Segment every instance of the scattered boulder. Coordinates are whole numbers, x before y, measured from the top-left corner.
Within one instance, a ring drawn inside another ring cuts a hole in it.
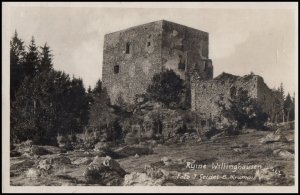
[[[42,146],[32,145],[30,153],[33,155],[46,155],[51,154],[53,153],[49,151],[44,147]]]
[[[139,155],[137,154],[136,153],[134,157],[136,158],[139,158]]]
[[[163,179],[155,179],[150,177],[145,173],[132,172],[132,173],[125,175],[124,184],[124,186],[161,186],[163,183]]]
[[[157,179],[161,178],[165,175],[164,174],[161,170],[162,169],[149,165],[145,165],[145,169],[146,175],[152,178]]]
[[[93,160],[92,159],[88,157],[83,157],[85,158],[80,158],[75,160],[74,162],[73,160],[73,164],[78,165],[86,165],[90,164]]]
[[[243,151],[243,149],[239,148],[233,148],[233,151],[237,153],[242,153]]]
[[[65,152],[65,151],[58,147],[54,146],[44,145],[45,146],[41,146],[52,154],[59,154]]]
[[[104,152],[108,150],[110,150],[111,144],[106,142],[99,142],[95,145],[94,150],[94,151],[99,152],[104,151]]]
[[[260,140],[260,143],[264,144],[266,143],[281,142],[288,142],[287,138],[284,135],[280,134],[271,133],[269,134],[265,137]]]
[[[71,161],[68,157],[62,156],[55,156],[57,157],[52,157],[39,161],[37,168],[47,171],[54,168],[54,169],[61,168],[63,166],[67,165],[71,165]]]
[[[28,140],[24,142],[22,142],[19,144],[14,145],[17,147],[15,149],[22,154],[25,154],[23,153],[28,152],[28,154],[31,150],[31,147],[33,144],[32,140]]]
[[[95,156],[93,160],[89,165],[91,166],[94,165],[98,166],[102,165],[103,161],[104,161],[105,157]]]
[[[286,150],[276,149],[278,150],[274,150],[273,153],[275,155],[282,157],[283,159],[287,159],[288,160],[294,159],[294,154],[293,154],[290,152]]]
[[[99,163],[101,157],[98,157],[88,166],[83,175],[84,176],[87,183],[92,184],[97,184],[109,186],[118,186],[122,184],[124,180],[124,177],[126,173],[125,170],[120,167],[119,163],[110,157],[105,157],[102,162],[103,163]]]
[[[40,161],[39,162],[37,168],[39,168],[39,169],[47,171],[51,169],[52,167],[50,160],[51,159],[44,159]]]
[[[168,157],[165,157],[161,158],[161,161],[165,164],[163,165],[167,166],[171,165],[172,161],[172,159]]]
[[[121,176],[125,176],[126,172],[123,168],[121,168],[120,164],[116,161],[110,157],[109,156],[105,157],[105,158],[103,162],[103,165],[110,168],[110,169],[114,170],[120,174]]]
[[[114,151],[117,155],[121,157],[125,157],[134,156],[135,154],[142,155],[146,155],[153,154],[153,149],[149,148],[149,147],[137,145],[132,145],[134,146],[125,146],[118,149]]]
[[[64,149],[67,150],[72,150],[73,148],[71,141],[69,137],[64,135],[59,135],[56,137],[57,141],[59,147]]]
[[[41,176],[41,172],[40,169],[33,168],[29,168],[31,169],[28,169],[26,173],[26,177],[30,178],[31,179],[36,179]]]

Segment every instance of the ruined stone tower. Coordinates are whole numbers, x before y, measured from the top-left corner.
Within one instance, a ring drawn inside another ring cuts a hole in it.
[[[103,85],[107,90],[113,105],[120,96],[125,102],[132,103],[136,94],[144,93],[149,85],[154,74],[158,73],[167,69],[171,69],[183,79],[189,81],[192,75],[204,80],[213,78],[213,69],[212,62],[209,58],[209,34],[205,32],[168,21],[161,20],[133,27],[123,30],[105,35],[103,58],[103,68],[102,75]]]

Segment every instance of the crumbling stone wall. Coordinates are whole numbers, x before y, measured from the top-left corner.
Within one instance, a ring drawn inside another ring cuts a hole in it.
[[[262,107],[262,108],[267,114],[271,115],[274,109],[278,108],[278,100],[272,90],[264,83],[263,78],[257,75],[252,74],[241,77],[225,73],[223,73],[214,79],[204,81],[200,81],[195,78],[192,79],[191,90],[192,105],[191,106],[192,110],[201,113],[202,116],[207,118],[212,117],[216,117],[220,116],[221,108],[218,104],[221,100],[225,103],[225,107],[230,105],[229,101],[226,103],[231,97],[231,93],[236,93],[240,87],[241,88],[248,91],[248,95],[258,101]]]
[[[112,33],[105,35],[103,58],[103,68],[102,75],[103,85],[107,90],[113,104],[115,103],[120,96],[125,102],[133,101],[135,94],[143,93],[146,89],[146,87],[151,80],[154,74],[161,70],[161,46],[162,22],[155,22]]]
[[[120,97],[126,102],[133,103],[135,95],[144,93],[149,85],[154,74],[158,73],[166,69],[171,69],[183,79],[189,81],[190,75],[195,74],[202,79],[210,79],[213,75],[213,70],[212,63],[208,55],[208,33],[171,22],[162,20],[134,27],[105,35],[103,58],[103,69],[102,74],[103,86],[107,88],[112,103],[115,105]]]
[[[196,74],[203,79],[211,79],[213,76],[213,69],[211,60],[209,58],[209,36],[207,32],[202,31],[167,21],[163,23],[162,46],[162,61],[163,67],[167,69],[171,69],[180,76],[183,80],[188,80],[192,74]]]

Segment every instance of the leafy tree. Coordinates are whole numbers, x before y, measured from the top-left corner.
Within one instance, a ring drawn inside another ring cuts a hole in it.
[[[230,99],[230,101],[231,105],[229,109],[224,108],[223,112],[224,116],[236,121],[237,121],[237,130],[242,128],[245,126],[253,128],[262,128],[265,122],[267,121],[268,117],[266,113],[264,113],[259,103],[248,95],[248,91],[241,88],[239,88],[237,93],[232,95]]]
[[[149,98],[151,100],[160,102],[166,105],[167,107],[174,106],[178,105],[182,101],[182,97],[184,93],[184,84],[182,79],[172,70],[166,70],[153,76],[152,83],[148,86],[147,91],[147,95]]]
[[[24,43],[18,36],[17,31],[16,30],[15,33],[11,41],[10,42],[10,88],[10,96],[12,101],[16,100],[15,99],[15,95],[21,83],[25,76],[24,73],[24,69],[25,53],[26,55]]]

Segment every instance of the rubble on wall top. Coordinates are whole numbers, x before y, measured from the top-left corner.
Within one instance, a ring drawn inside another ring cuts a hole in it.
[[[222,73],[218,76],[213,79],[216,80],[222,80],[220,81],[230,80],[234,81],[240,77],[238,76],[227,73],[224,72]]]

